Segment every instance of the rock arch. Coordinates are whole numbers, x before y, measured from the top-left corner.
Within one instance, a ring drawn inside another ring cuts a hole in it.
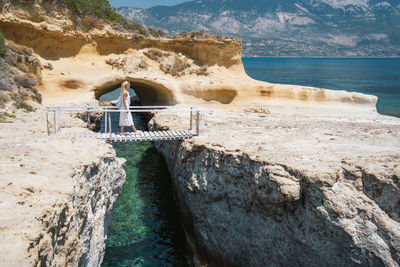
[[[175,95],[172,91],[163,85],[155,82],[144,79],[136,78],[126,78],[128,79],[115,80],[107,82],[95,87],[94,89],[96,99],[100,99],[101,96],[114,90],[120,86],[122,82],[126,80],[130,82],[133,89],[143,105],[172,105],[177,103]]]

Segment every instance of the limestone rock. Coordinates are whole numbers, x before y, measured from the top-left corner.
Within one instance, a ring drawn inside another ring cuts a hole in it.
[[[1,249],[0,266],[99,266],[103,259],[106,238],[110,227],[113,205],[120,193],[125,179],[125,172],[123,167],[125,160],[116,158],[114,149],[105,143],[90,139],[72,139],[54,135],[47,136],[42,110],[29,113],[17,111],[11,123],[2,123],[0,134],[0,211],[2,215],[0,221],[0,245]],[[74,125],[86,126],[80,119],[63,117]]]
[[[360,115],[337,118],[321,113],[309,115],[300,112],[288,114],[273,110],[267,117],[257,113],[203,110],[206,129],[200,137],[183,142],[157,142],[156,146],[168,164],[188,241],[194,252],[195,265],[221,266],[225,265],[244,266],[351,266],[355,265],[370,266],[400,266],[400,190],[399,185],[400,135],[400,119],[376,115],[371,117]],[[168,114],[157,114],[149,124],[151,129],[185,129],[187,121],[183,113]]]
[[[118,31],[111,25],[104,22],[98,23],[87,18],[80,20],[64,6],[53,2],[36,0],[28,5],[12,0],[13,9],[0,14],[0,29],[8,41],[29,47],[47,67],[41,72],[39,92],[47,98],[53,98],[53,104],[59,99],[72,102],[84,95],[94,94],[98,98],[103,94],[114,90],[125,80],[129,80],[135,89],[142,103],[152,105],[160,104],[251,105],[265,106],[280,100],[291,100],[289,106],[314,105],[329,105],[333,108],[347,107],[352,110],[375,111],[376,97],[368,95],[301,86],[272,84],[253,80],[245,73],[241,58],[242,46],[239,40],[232,38],[196,38],[184,35],[172,37],[149,37],[139,34]],[[73,89],[63,85],[72,80],[81,85]],[[47,10],[51,10],[52,16],[48,16]]]

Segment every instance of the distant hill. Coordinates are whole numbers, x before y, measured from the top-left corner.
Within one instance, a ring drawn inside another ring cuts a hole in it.
[[[117,9],[119,13],[139,23],[149,26],[163,29],[170,33],[186,31],[207,31],[217,34],[236,36],[243,39],[244,49],[244,55],[251,56],[400,56],[400,0],[394,0],[231,0],[197,0],[169,7],[159,6],[147,9],[129,8],[125,7]]]

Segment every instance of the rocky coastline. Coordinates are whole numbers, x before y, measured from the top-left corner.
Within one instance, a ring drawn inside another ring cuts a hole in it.
[[[121,192],[125,180],[124,159],[117,158],[112,147],[104,142],[90,139],[81,140],[52,135],[48,136],[44,122],[45,114],[40,110],[31,113],[16,111],[12,123],[2,123],[0,134],[1,181],[0,186],[0,209],[2,216],[0,222],[0,242],[2,253],[0,257],[0,265],[29,266],[99,266],[103,258],[105,247],[105,242],[111,222],[113,205]],[[70,119],[84,131],[86,124],[78,119]]]
[[[21,70],[10,68],[7,79],[34,70],[37,91],[20,88],[21,96],[41,96],[42,104],[31,103],[38,110],[28,113],[13,109],[11,123],[2,123],[0,134],[0,155],[2,167],[0,171],[0,248],[0,265],[100,265],[104,252],[104,244],[111,218],[113,204],[120,194],[125,178],[122,159],[117,158],[112,147],[103,141],[48,135],[45,126],[45,114],[40,111],[46,106],[97,105],[100,96],[115,89],[125,80],[131,81],[142,104],[193,104],[204,108],[205,127],[200,137],[187,141],[155,143],[168,164],[188,242],[194,252],[193,262],[197,265],[219,266],[223,265],[254,266],[277,265],[371,265],[400,266],[399,178],[400,174],[400,119],[377,115],[375,105],[378,97],[363,94],[292,85],[273,84],[254,80],[247,76],[241,61],[241,42],[235,39],[203,39],[193,36],[170,38],[157,38],[120,31],[101,20],[87,17],[83,20],[55,1],[37,0],[30,2],[12,0],[13,8],[0,14],[0,29],[9,45],[27,52],[18,56],[15,63]],[[149,129],[189,127],[181,124],[184,114],[175,113],[168,115],[156,114],[149,124]],[[78,127],[83,131],[89,131],[85,122],[78,118],[68,117],[63,122],[63,127]],[[27,58],[34,68],[20,66]],[[94,117],[90,129],[99,128]],[[6,86],[12,97],[15,90]]]
[[[189,141],[156,143],[156,147],[163,155],[169,167],[181,216],[189,244],[194,252],[194,261],[197,266],[285,266],[289,265],[326,266],[344,265],[349,266],[399,266],[400,260],[400,208],[400,158],[399,147],[400,119],[377,115],[357,117],[343,114],[339,117],[321,113],[312,116],[284,113],[274,110],[268,115],[260,113],[242,113],[205,110],[206,129],[202,136]],[[178,121],[184,121],[179,115],[169,116],[159,114],[150,123],[150,129],[183,127]]]

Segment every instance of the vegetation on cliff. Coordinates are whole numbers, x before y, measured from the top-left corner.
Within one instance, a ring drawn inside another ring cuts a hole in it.
[[[117,13],[115,8],[111,6],[108,0],[64,0],[64,2],[70,6],[78,15],[88,15],[103,19],[115,25],[122,26],[123,29],[131,31],[137,32],[146,36],[153,36],[157,37],[164,36],[164,32],[160,30],[155,30],[151,28],[147,28],[140,24],[135,23],[132,21]]]
[[[115,8],[113,8],[107,0],[66,0],[66,2],[69,6],[73,8],[74,11],[81,15],[91,15],[105,20],[112,23],[118,24],[129,30],[138,30],[141,26],[127,19],[121,15],[116,12]]]
[[[32,111],[35,109],[26,101],[32,100],[40,103],[42,99],[40,94],[36,88],[41,78],[41,69],[42,67],[39,61],[34,55],[32,49],[22,48],[10,44],[6,45],[3,39],[0,43],[1,50],[8,52],[1,55],[0,60],[0,108],[4,108],[10,103],[18,109],[24,109],[27,111]],[[4,121],[4,116],[1,117],[0,122]]]
[[[0,33],[0,56],[3,57],[6,55],[7,49],[6,45],[5,44],[5,40],[1,32]],[[1,68],[1,64],[0,66]]]
[[[188,74],[208,75],[207,68],[206,66],[199,66],[195,64],[195,63],[185,56],[181,54],[177,54],[163,51],[158,49],[152,48],[144,51],[144,55],[150,59],[160,64],[160,68],[164,73],[169,74],[173,76],[180,76]]]

